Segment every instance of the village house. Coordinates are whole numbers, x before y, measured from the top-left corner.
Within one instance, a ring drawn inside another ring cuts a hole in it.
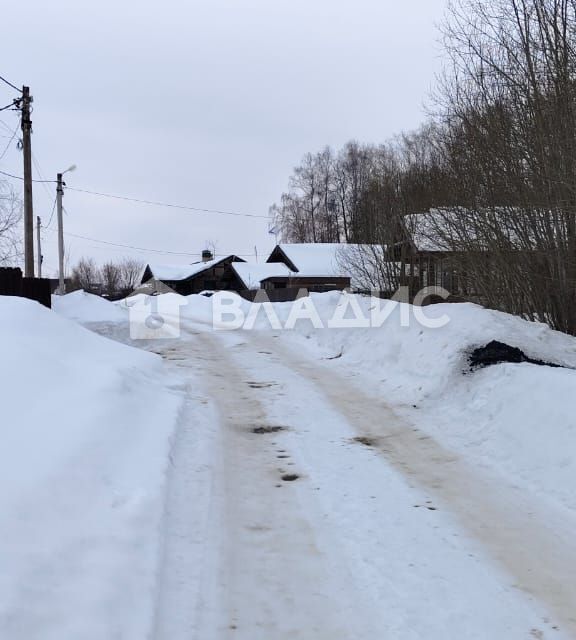
[[[309,291],[316,292],[345,289],[351,287],[351,278],[350,271],[341,258],[341,253],[345,245],[333,243],[299,243],[293,244],[280,244],[275,247],[266,261],[271,265],[284,264],[290,273],[271,274],[261,281],[262,287],[268,290],[286,288],[304,288]]]
[[[234,284],[230,279],[230,272],[227,268],[233,263],[245,261],[236,255],[229,255],[215,259],[210,251],[204,251],[202,255],[202,261],[187,265],[173,265],[149,264],[145,267],[140,283],[157,292],[162,292],[166,287],[182,295],[198,294],[204,291],[227,290],[234,288]]]
[[[144,271],[141,281],[148,293],[160,293],[171,290],[184,295],[206,291],[228,290],[238,292],[251,300],[255,297],[253,293],[264,289],[272,300],[292,300],[301,292],[322,292],[347,289],[366,290],[375,288],[392,294],[397,286],[398,267],[386,261],[383,248],[378,245],[368,245],[328,243],[296,243],[276,245],[264,263],[247,262],[234,254],[215,259],[206,251],[203,261],[189,265],[171,265],[149,264]]]
[[[492,223],[498,228],[498,234],[505,238],[510,250],[515,248],[514,232],[508,226],[505,211],[478,212],[463,208],[444,208],[404,216],[403,221],[404,236],[395,249],[395,256],[402,261],[406,281],[412,279],[417,283],[417,287],[440,287],[448,291],[453,295],[469,297],[471,295],[469,279],[463,268],[464,256],[480,252],[487,256],[491,249],[487,240],[477,237],[477,230],[482,216],[489,215],[493,217]]]
[[[174,265],[148,264],[143,272],[141,282],[150,292],[163,292],[168,288],[184,296],[205,291],[228,290],[240,292],[264,289],[270,291],[281,289],[316,291],[341,290],[350,286],[351,278],[346,269],[338,260],[338,252],[346,245],[334,244],[283,244],[275,247],[265,263],[249,263],[234,254],[215,259],[209,252],[203,252],[203,261],[187,265]],[[291,297],[287,291],[285,297]]]

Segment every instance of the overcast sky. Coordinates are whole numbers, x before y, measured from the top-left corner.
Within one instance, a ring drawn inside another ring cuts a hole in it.
[[[292,169],[306,152],[319,150],[327,144],[337,148],[350,139],[380,143],[403,130],[415,128],[425,119],[423,107],[441,63],[437,27],[443,16],[446,0],[168,0],[163,2],[103,0],[97,2],[33,0],[27,3],[11,3],[3,7],[0,74],[17,85],[29,84],[34,98],[32,151],[45,179],[75,163],[79,169],[66,177],[69,186],[151,200],[267,216],[268,208],[285,189]],[[218,253],[253,254],[255,245],[261,257],[274,245],[266,219],[195,213],[112,200],[67,190],[64,201],[66,232],[109,242],[175,252],[198,254],[210,240],[216,244]],[[72,262],[87,254],[101,262],[128,254],[149,262],[194,262],[195,256],[164,255],[124,249],[67,236]],[[54,198],[53,185],[36,185],[34,192],[35,211],[47,225]],[[55,232],[44,232],[45,269],[51,274],[57,265]],[[0,169],[21,175],[21,155],[13,144],[0,163]],[[9,102],[15,93],[0,84],[0,107]],[[0,117],[12,130],[17,123],[17,114],[4,111]],[[0,137],[0,154],[9,139]],[[0,123],[0,136],[10,134]]]

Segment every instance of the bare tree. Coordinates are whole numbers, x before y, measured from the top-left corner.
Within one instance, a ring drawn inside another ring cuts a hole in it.
[[[121,276],[120,281],[120,287],[126,291],[130,291],[140,284],[142,274],[145,264],[140,260],[133,258],[126,258],[119,263]]]
[[[576,334],[576,1],[566,0],[454,0],[444,37],[452,66],[443,80],[440,93],[444,124],[444,147],[460,206],[446,213],[437,231],[458,237],[459,270],[464,271],[486,304],[549,322],[553,327]]]
[[[119,293],[122,281],[122,270],[119,264],[112,262],[107,262],[101,267],[100,272],[104,293],[109,297],[114,297]]]
[[[21,202],[10,185],[4,181],[0,181],[0,265],[11,265],[18,264],[22,257],[22,247],[20,229],[20,224],[22,217],[22,206]]]
[[[81,258],[74,268],[73,266],[71,279],[73,288],[79,288],[90,292],[99,288],[101,277],[100,272],[93,258]]]

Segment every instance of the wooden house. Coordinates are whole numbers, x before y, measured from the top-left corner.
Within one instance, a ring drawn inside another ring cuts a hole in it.
[[[290,287],[297,288],[304,288],[310,291],[342,290],[351,287],[351,277],[349,271],[343,263],[340,254],[347,245],[331,243],[314,243],[296,244],[280,244],[275,247],[267,260],[267,264],[282,264],[288,269],[288,273],[272,274],[261,281],[264,289],[277,289]]]
[[[148,264],[144,270],[141,280],[142,285],[146,284],[153,287],[154,283],[161,283],[177,293],[184,295],[197,294],[204,291],[227,290],[235,290],[235,282],[228,267],[232,264],[238,262],[244,262],[242,258],[235,255],[229,255],[214,259],[211,254],[204,254],[204,260],[188,265]]]

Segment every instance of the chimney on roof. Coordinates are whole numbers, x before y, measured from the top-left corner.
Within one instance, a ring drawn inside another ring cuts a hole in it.
[[[207,249],[206,249],[202,251],[202,262],[207,262],[213,260],[213,255],[211,251]]]

